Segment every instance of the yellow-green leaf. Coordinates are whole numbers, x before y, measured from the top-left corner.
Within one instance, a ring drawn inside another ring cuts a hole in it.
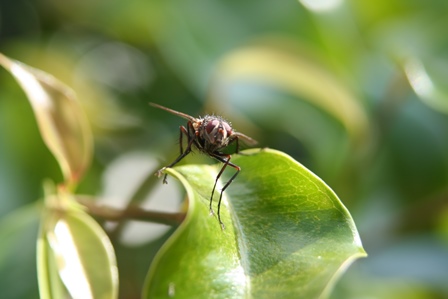
[[[9,58],[0,53],[0,64],[8,70],[18,82],[26,94],[32,106],[43,140],[56,158],[62,170],[64,177],[69,184],[78,182],[89,165],[92,153],[92,138],[87,119],[73,91],[64,84],[52,76],[46,73]]]
[[[72,210],[64,212],[49,209],[44,215],[40,237],[38,241],[38,267],[40,292],[42,298],[59,298],[61,280],[71,298],[94,299],[113,299],[118,297],[118,272],[113,248],[107,236],[98,223],[87,214],[80,210]]]
[[[39,237],[37,241],[37,267],[39,286],[39,293],[41,299],[45,299],[62,298],[67,297],[67,292],[63,285],[61,280],[59,277],[55,259],[54,255],[51,254],[51,248],[46,237],[45,231],[41,226]]]

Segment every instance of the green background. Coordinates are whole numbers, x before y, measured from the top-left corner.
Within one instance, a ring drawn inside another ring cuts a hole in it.
[[[184,123],[182,119],[148,106],[150,101],[196,116],[205,113],[223,114],[240,131],[258,140],[260,146],[284,151],[313,171],[333,189],[352,214],[369,257],[356,262],[340,280],[330,298],[448,298],[448,154],[447,39],[448,5],[447,1],[324,1],[329,7],[310,6],[308,1],[242,1],[168,0],[95,1],[19,0],[0,2],[0,52],[52,74],[73,88],[87,112],[95,137],[95,153],[92,165],[78,191],[85,194],[104,195],[108,176],[120,175],[111,171],[112,165],[131,166],[134,172],[145,165],[130,163],[129,153],[138,153],[153,162],[147,167],[155,172],[158,164],[168,164],[177,154],[178,126]],[[0,243],[0,288],[5,298],[35,298],[37,293],[35,248],[38,226],[38,216],[32,203],[43,196],[42,183],[46,177],[58,182],[62,179],[58,165],[41,140],[29,103],[13,78],[5,70],[0,72],[0,233],[11,241]],[[131,246],[124,241],[120,232],[126,231],[122,223],[112,234],[120,271],[120,294],[122,298],[138,298],[149,266],[156,252],[173,229],[150,241]],[[193,155],[185,163],[211,163],[205,156]],[[167,189],[177,185],[171,178]],[[173,191],[180,202],[182,195]]]

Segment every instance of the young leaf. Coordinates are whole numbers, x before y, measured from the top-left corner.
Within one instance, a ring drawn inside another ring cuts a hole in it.
[[[27,95],[33,109],[43,140],[56,158],[62,170],[64,177],[69,184],[78,182],[89,165],[92,152],[92,139],[88,123],[83,111],[72,90],[68,87],[50,75],[14,60],[8,58],[0,53],[0,64],[4,67],[13,75]]]
[[[234,155],[232,162],[242,167],[241,173],[224,193],[221,214],[227,229],[222,230],[216,218],[209,215],[208,203],[214,179],[220,168],[209,166],[184,166],[166,170],[181,181],[185,187],[189,198],[189,209],[186,219],[160,251],[150,268],[144,289],[144,298],[326,298],[336,280],[350,263],[357,258],[365,256],[358,233],[350,215],[335,194],[323,181],[290,157],[280,152],[268,149],[247,151],[242,155]],[[232,175],[232,170],[227,170],[223,183]]]
[[[96,298],[113,299],[118,297],[118,274],[115,257],[111,243],[102,229],[89,215],[79,210],[73,210],[65,212],[49,210],[44,216],[40,237],[38,241],[38,263],[39,285],[42,298],[60,298],[61,290],[61,281],[72,298]]]
[[[39,235],[37,242],[37,267],[39,287],[39,293],[41,299],[47,299],[62,298],[67,297],[67,292],[58,274],[58,270],[55,257],[51,252],[52,252],[50,245],[46,237],[46,233],[44,228],[41,224]]]

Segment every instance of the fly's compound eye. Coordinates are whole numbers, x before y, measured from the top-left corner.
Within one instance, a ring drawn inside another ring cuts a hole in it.
[[[233,134],[233,130],[232,129],[228,123],[224,121],[223,124],[223,126],[225,130],[226,131],[228,136],[232,135]]]
[[[206,126],[206,132],[210,134],[215,128],[219,126],[220,121],[216,119],[212,119],[214,120],[209,121]]]

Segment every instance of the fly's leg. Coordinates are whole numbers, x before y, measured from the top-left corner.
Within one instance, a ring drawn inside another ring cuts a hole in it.
[[[226,229],[224,224],[221,220],[220,211],[222,196],[225,190],[232,182],[239,173],[241,171],[240,167],[230,162],[231,155],[227,155],[213,154],[212,157],[213,157],[221,162],[225,163],[224,164],[217,176],[215,180],[215,182],[210,199],[210,212],[212,215],[214,214],[212,206],[213,197],[216,186],[219,179],[225,169],[228,165],[236,169],[236,172],[230,179],[223,187],[221,191],[218,203],[218,220],[220,224],[222,229]]]
[[[184,126],[180,126],[180,135],[179,139],[180,145],[180,154],[172,163],[167,166],[162,168],[156,172],[156,174],[159,178],[161,176],[163,171],[167,168],[171,168],[172,167],[180,161],[191,152],[191,147],[194,141],[194,138],[189,135],[187,130]],[[183,150],[182,143],[182,134],[186,135],[188,139],[188,143],[186,148],[184,152]],[[164,175],[163,183],[167,185],[167,174]]]

